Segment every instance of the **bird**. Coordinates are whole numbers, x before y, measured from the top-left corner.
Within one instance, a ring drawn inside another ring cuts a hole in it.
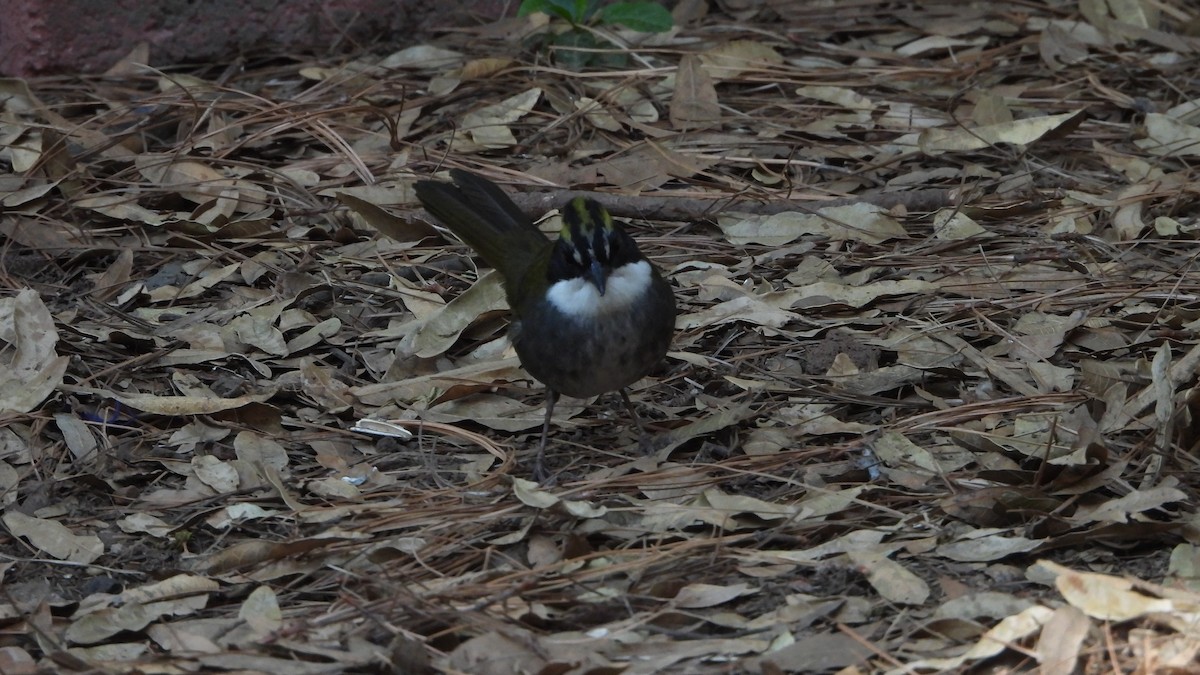
[[[552,413],[560,395],[583,399],[617,390],[645,440],[645,431],[625,389],[662,362],[670,346],[675,326],[676,300],[671,287],[622,226],[594,198],[574,197],[560,209],[563,225],[556,241],[547,237],[498,185],[472,172],[455,168],[449,171],[451,182],[418,180],[414,192],[426,211],[474,250],[501,275],[512,319],[507,333],[524,369],[547,388],[545,417],[533,472],[539,482],[548,480],[544,460]]]

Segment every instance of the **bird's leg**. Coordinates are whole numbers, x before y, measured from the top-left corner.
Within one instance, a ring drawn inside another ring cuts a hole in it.
[[[534,479],[541,483],[547,483],[550,476],[544,464],[544,457],[550,425],[552,417],[552,413],[559,396],[558,392],[547,388],[546,410],[539,447],[535,460],[533,470]]]
[[[639,416],[636,411],[632,402],[628,395],[626,389],[622,388],[619,392],[626,408],[639,430],[639,445],[644,453],[649,453],[652,448],[651,440]]]
[[[626,409],[629,413],[639,430],[640,434],[646,435],[645,429],[640,419],[626,390],[623,387],[619,392]]]

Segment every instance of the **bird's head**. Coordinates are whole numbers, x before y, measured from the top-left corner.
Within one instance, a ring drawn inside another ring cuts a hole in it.
[[[577,278],[581,278],[592,284],[602,296],[606,292],[609,278],[612,273],[626,265],[642,260],[642,256],[635,242],[612,218],[605,208],[594,200],[582,197],[575,197],[562,210],[563,226],[551,260],[548,275],[550,283]]]

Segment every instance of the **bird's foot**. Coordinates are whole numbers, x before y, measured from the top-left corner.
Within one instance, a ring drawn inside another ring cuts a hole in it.
[[[545,464],[544,459],[540,454],[535,461],[532,468],[532,477],[538,484],[544,487],[551,487],[555,485],[557,480],[556,474],[552,473]]]
[[[653,435],[643,432],[639,434],[637,446],[641,454],[647,456],[653,454],[656,449],[656,439]]]

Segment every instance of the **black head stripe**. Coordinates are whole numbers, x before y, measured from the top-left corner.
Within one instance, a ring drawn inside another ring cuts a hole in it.
[[[636,243],[599,203],[591,199],[578,197],[573,199],[562,209],[563,229],[551,257],[547,274],[551,283],[562,280],[587,276],[594,260],[609,271],[640,260],[642,256]]]
[[[590,199],[586,199],[583,204],[587,216],[586,220],[591,226],[590,239],[587,243],[592,252],[592,257],[603,263],[607,263],[609,256],[609,236],[611,225],[611,218],[605,209],[597,201]]]
[[[582,222],[572,222],[571,225],[574,253],[579,264],[585,268],[589,266],[593,257],[592,236],[593,232],[585,227]]]
[[[589,221],[598,229],[603,229],[609,224],[609,216],[603,207],[597,201],[590,199],[586,199],[585,204]]]
[[[594,257],[602,263],[608,263],[607,231],[598,223],[593,229],[592,235],[591,249]]]

